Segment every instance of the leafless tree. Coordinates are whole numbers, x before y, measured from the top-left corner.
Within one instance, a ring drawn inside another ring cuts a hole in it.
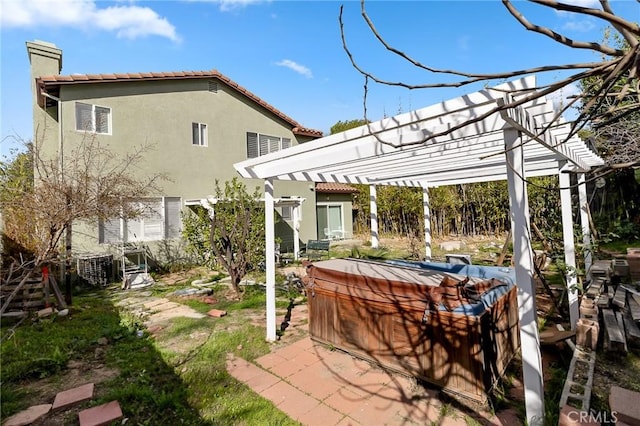
[[[504,7],[525,29],[539,34],[571,48],[589,50],[601,55],[603,60],[599,62],[574,63],[554,65],[542,65],[537,67],[486,74],[450,69],[435,68],[421,62],[402,50],[388,43],[375,26],[365,8],[365,1],[361,0],[361,15],[371,32],[387,51],[423,71],[430,77],[436,74],[439,81],[419,84],[387,80],[360,65],[348,45],[343,18],[343,9],[341,8],[339,18],[343,47],[353,66],[365,79],[364,114],[367,121],[367,93],[370,80],[382,85],[416,89],[451,88],[548,72],[569,71],[569,76],[550,84],[540,86],[534,91],[528,90],[523,93],[514,93],[504,105],[497,106],[484,114],[439,133],[434,133],[412,144],[423,144],[433,139],[455,131],[474,122],[478,122],[501,110],[519,106],[575,84],[583,83],[582,92],[573,98],[559,111],[558,116],[575,106],[580,113],[573,123],[569,138],[586,128],[593,132],[608,129],[619,136],[623,130],[617,125],[632,117],[637,118],[640,108],[640,28],[638,24],[615,14],[608,0],[600,0],[601,9],[583,7],[551,0],[529,0],[530,2],[556,11],[571,12],[579,15],[593,17],[611,26],[614,37],[622,41],[623,47],[613,47],[602,41],[584,41],[572,39],[547,27],[532,23],[522,14],[511,0],[502,0]],[[638,145],[638,133],[625,143],[630,144],[635,154],[624,160],[629,165],[637,165],[640,160]],[[585,87],[585,80],[590,86]]]
[[[118,155],[105,145],[94,135],[87,134],[80,142],[75,144],[64,154],[64,167],[58,153],[51,155],[44,154],[41,141],[25,144],[30,163],[34,166],[31,174],[27,177],[32,183],[25,185],[11,185],[3,175],[1,198],[5,237],[13,242],[18,251],[5,267],[5,271],[10,271],[13,277],[27,277],[42,266],[55,260],[62,252],[61,246],[75,221],[94,223],[116,217],[132,218],[145,213],[140,204],[131,202],[159,191],[159,182],[166,177],[159,172],[141,176],[136,172],[150,146],[141,146],[124,155]]]

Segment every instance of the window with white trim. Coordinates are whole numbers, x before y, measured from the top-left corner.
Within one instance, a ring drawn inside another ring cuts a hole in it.
[[[292,206],[282,206],[281,209],[281,218],[284,220],[291,220],[292,218]]]
[[[110,220],[102,220],[99,224],[99,243],[106,244],[148,241],[155,241],[180,237],[180,221],[181,201],[180,197],[159,197],[157,198],[143,199],[133,202],[135,208],[142,212],[140,216],[132,219],[115,218]]]
[[[261,134],[253,132],[247,132],[247,158],[254,158],[284,149],[291,147],[291,139]]]
[[[111,108],[84,103],[76,102],[75,105],[76,129],[78,131],[82,131],[91,132],[99,134],[111,134]]]
[[[203,146],[208,146],[208,136],[207,125],[203,123],[198,123],[194,122],[192,125],[192,145]]]

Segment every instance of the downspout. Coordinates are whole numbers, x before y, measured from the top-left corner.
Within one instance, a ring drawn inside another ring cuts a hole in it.
[[[72,246],[72,222],[70,222],[66,228],[65,237],[65,261],[62,265],[61,272],[61,282],[64,278],[65,286],[65,300],[67,304],[72,305],[72,292],[71,277],[68,272],[71,268]],[[49,94],[42,90],[41,95],[57,102],[58,140],[59,169],[61,182],[64,186],[64,161],[62,115],[62,104],[61,99]],[[71,209],[71,200],[69,199],[67,193],[67,209]],[[45,112],[46,110],[46,101],[45,103]]]
[[[63,137],[62,128],[62,104],[60,98],[54,96],[49,94],[44,91],[41,91],[40,94],[45,97],[54,100],[58,105],[57,117],[58,125],[58,141],[59,163],[59,169],[61,173],[61,178],[64,179],[63,168],[64,163],[63,158]],[[46,101],[45,103],[45,112],[46,110]]]

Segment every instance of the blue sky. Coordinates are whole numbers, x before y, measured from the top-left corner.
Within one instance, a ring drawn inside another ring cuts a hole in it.
[[[363,79],[351,65],[342,47],[338,17],[343,4],[346,38],[357,62],[385,80],[415,83],[433,83],[443,78],[419,71],[386,51],[375,39],[361,18],[359,1],[260,1],[250,0],[174,1],[12,0],[0,0],[1,92],[1,149],[4,156],[15,145],[14,138],[31,139],[32,132],[29,63],[24,42],[38,39],[54,43],[63,50],[63,74],[200,70],[216,69],[305,126],[326,132],[338,121],[363,117]],[[560,46],[546,37],[526,31],[497,0],[480,1],[369,1],[366,8],[380,34],[391,44],[420,61],[431,66],[475,72],[494,72],[541,65],[601,60],[595,53]],[[367,107],[369,119],[376,119],[419,108],[475,90],[480,87],[415,91],[370,85]],[[518,0],[514,3],[532,23],[543,25],[578,40],[600,41],[603,33],[603,23],[593,18],[554,11]],[[640,4],[633,0],[618,0],[611,3],[618,15],[636,21],[640,20]],[[538,78],[544,83],[559,79],[563,75],[556,72]],[[575,4],[598,7],[596,0],[570,0]]]

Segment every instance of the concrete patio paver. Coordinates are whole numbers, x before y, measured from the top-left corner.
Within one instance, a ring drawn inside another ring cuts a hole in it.
[[[316,398],[321,401],[325,400],[328,397],[344,386],[344,384],[333,377],[323,377],[324,375],[317,372],[320,368],[303,370],[287,378],[287,381],[297,388],[306,393],[311,394]],[[310,380],[310,376],[315,379]]]
[[[250,387],[255,391],[259,393],[264,391],[274,386],[280,382],[282,382],[281,378],[272,374],[260,374],[246,381],[246,384]]]
[[[338,411],[348,415],[358,410],[366,403],[367,399],[349,389],[342,387],[335,393],[334,393],[324,400],[324,403],[330,406]]]
[[[199,319],[205,317],[205,315],[195,311],[190,307],[182,305],[178,305],[174,307],[168,307],[167,309],[161,310],[149,316],[145,323],[153,324],[177,317],[183,317]]]
[[[150,309],[155,308],[155,307],[169,302],[169,300],[165,298],[151,298],[142,304],[145,308]]]
[[[353,357],[345,352],[330,350],[307,337],[303,339],[258,358],[255,365],[240,358],[228,360],[227,369],[232,376],[246,384],[262,396],[271,401],[286,414],[304,425],[335,426],[382,425],[398,426],[421,425],[433,423],[452,426],[466,424],[465,415],[459,412],[443,417],[441,411],[442,404],[437,397],[438,392],[415,387],[415,381],[407,377],[386,372],[365,361]],[[490,416],[489,424],[502,424],[495,416]]]
[[[227,368],[227,371],[231,374],[237,379],[243,382],[246,382],[252,378],[258,376],[264,375],[264,370],[263,370],[251,363],[240,358],[235,358],[231,359],[228,359],[226,364]]]
[[[256,363],[266,369],[270,369],[275,366],[283,363],[288,361],[287,359],[282,357],[277,354],[271,353],[273,354],[268,354],[257,359],[256,358]]]
[[[307,426],[316,426],[337,425],[345,416],[343,414],[324,404],[320,403],[319,404],[296,420]]]
[[[293,386],[281,380],[276,383],[266,388],[259,392],[263,397],[269,400],[278,406],[284,402],[287,398],[289,393],[293,393],[295,389]],[[253,386],[252,389],[257,390]]]
[[[283,362],[276,365],[269,369],[272,373],[278,375],[279,377],[286,378],[298,372],[304,370],[305,366],[293,361]]]
[[[297,420],[317,406],[320,405],[320,401],[307,395],[301,391],[293,387],[286,389],[285,396],[281,403],[278,407],[292,418]]]

